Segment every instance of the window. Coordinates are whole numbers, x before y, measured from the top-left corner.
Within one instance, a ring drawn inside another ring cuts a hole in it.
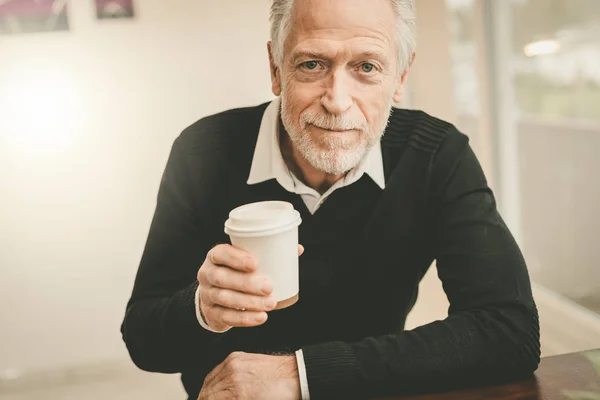
[[[457,126],[474,140],[474,147],[483,163],[491,157],[492,171],[486,171],[492,180],[502,214],[521,245],[534,283],[538,286],[559,295],[563,303],[573,310],[584,310],[600,324],[600,206],[600,42],[600,0],[446,0],[451,30]],[[483,140],[487,128],[491,141]],[[491,150],[487,153],[480,152],[487,147]]]

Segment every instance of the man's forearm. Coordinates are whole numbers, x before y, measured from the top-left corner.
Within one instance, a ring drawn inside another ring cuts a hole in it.
[[[447,390],[460,387],[506,381],[526,376],[535,370],[539,362],[539,343],[537,314],[534,307],[527,309],[502,308],[458,313],[447,318],[410,331],[365,340],[352,344],[337,342],[304,347],[303,351],[312,400],[331,398],[335,396],[346,398],[405,394],[436,390]]]

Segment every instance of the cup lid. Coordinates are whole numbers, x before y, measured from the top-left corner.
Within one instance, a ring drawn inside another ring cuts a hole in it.
[[[292,204],[284,201],[265,201],[244,205],[236,208],[229,213],[229,218],[225,223],[225,232],[229,235],[242,236],[246,237],[272,235],[300,225],[301,221],[299,212],[293,208]]]

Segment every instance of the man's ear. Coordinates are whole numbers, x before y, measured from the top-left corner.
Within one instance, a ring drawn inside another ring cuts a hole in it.
[[[281,93],[281,73],[280,69],[276,64],[273,56],[272,47],[272,43],[270,40],[267,44],[269,59],[271,77],[272,87],[272,91],[275,96],[279,96]]]
[[[393,96],[393,101],[396,103],[401,103],[404,92],[404,88],[408,75],[416,56],[416,53],[413,53],[410,60],[409,64],[405,71],[401,75],[397,83],[396,89]]]

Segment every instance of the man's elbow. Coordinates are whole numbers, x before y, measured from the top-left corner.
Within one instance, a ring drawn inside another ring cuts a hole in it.
[[[170,367],[168,363],[163,360],[155,358],[146,354],[141,354],[143,352],[133,351],[128,347],[130,357],[134,364],[140,369],[144,371],[158,373],[174,373],[179,372],[174,368]]]
[[[524,371],[530,374],[537,370],[540,363],[541,357],[540,330],[538,312],[534,305],[531,310],[527,314],[527,318],[529,322],[526,326],[527,328],[522,331],[521,338],[521,351],[523,367]]]
[[[505,357],[505,364],[509,368],[508,374],[515,374],[518,378],[531,376],[537,369],[540,363],[541,352],[540,345],[540,335],[539,320],[536,308],[534,306],[525,311],[521,311],[510,313],[511,317],[505,326],[507,337],[506,346],[498,346],[502,353],[500,357]]]
[[[519,346],[520,356],[517,360],[515,367],[519,374],[525,377],[531,376],[538,368],[540,361],[540,355],[539,338],[537,344],[531,343],[531,348],[524,348],[521,346]]]
[[[174,373],[179,372],[169,361],[168,357],[164,354],[155,346],[144,342],[144,339],[138,335],[132,333],[126,326],[126,320],[121,328],[122,337],[132,361],[139,369],[149,372],[166,373]]]

